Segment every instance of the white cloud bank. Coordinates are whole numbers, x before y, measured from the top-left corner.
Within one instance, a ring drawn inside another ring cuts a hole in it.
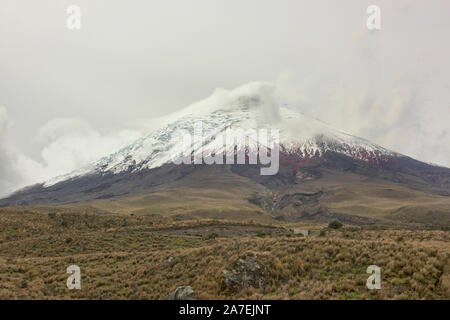
[[[11,124],[5,107],[0,107],[0,196],[4,196],[19,188],[36,183],[43,182],[51,178],[73,171],[89,164],[103,157],[136,140],[141,136],[143,128],[136,127],[131,129],[124,129],[106,134],[102,134],[96,130],[87,122],[81,119],[69,118],[61,118],[50,121],[39,129],[35,137],[29,137],[42,146],[39,159],[35,159],[26,155],[7,143],[6,139],[7,129]]]
[[[16,160],[13,153],[5,146],[6,137],[5,137],[10,121],[7,115],[7,112],[5,108],[0,106],[0,196],[4,195],[11,190],[17,186],[21,179],[19,174],[14,166]]]

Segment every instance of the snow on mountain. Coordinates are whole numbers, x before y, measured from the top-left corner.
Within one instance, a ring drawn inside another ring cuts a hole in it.
[[[273,96],[271,86],[265,83],[253,83],[231,91],[218,90],[208,98],[170,115],[160,119],[160,125],[151,132],[128,146],[86,167],[46,182],[43,186],[48,187],[60,182],[89,174],[111,173],[115,174],[130,170],[134,171],[156,168],[171,162],[173,156],[182,152],[184,147],[174,137],[179,130],[186,130],[195,135],[195,124],[202,123],[204,133],[213,133],[203,144],[194,146],[194,153],[201,147],[207,150],[218,150],[217,142],[214,138],[214,133],[223,132],[228,128],[235,129],[279,129],[280,147],[283,152],[293,154],[301,158],[319,157],[327,151],[338,152],[359,160],[380,162],[387,156],[401,156],[396,153],[383,148],[371,142],[334,129],[324,122],[309,117],[286,106],[280,106]]]

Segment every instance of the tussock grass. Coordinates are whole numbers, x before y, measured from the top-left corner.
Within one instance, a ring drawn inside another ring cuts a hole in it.
[[[191,285],[200,299],[450,299],[449,271],[450,235],[449,231],[400,229],[392,226],[351,227],[345,226],[338,230],[328,229],[326,224],[267,224],[253,221],[199,220],[177,221],[157,215],[127,215],[92,212],[54,212],[49,208],[0,209],[0,299],[165,299],[166,295],[180,285]],[[238,292],[227,291],[221,276],[222,270],[231,268],[240,256],[255,255],[268,268],[270,285],[263,289],[249,289]],[[382,269],[382,290],[370,291],[364,286],[367,279],[366,268],[374,263]],[[73,263],[81,267],[82,290],[69,291],[66,287],[66,268]],[[310,237],[297,237],[287,232],[293,225],[311,230]],[[170,255],[175,258],[175,264],[167,265],[167,259]],[[219,236],[216,230],[227,230]],[[252,232],[241,233],[242,228]]]

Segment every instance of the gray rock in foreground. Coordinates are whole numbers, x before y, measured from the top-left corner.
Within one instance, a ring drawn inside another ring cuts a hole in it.
[[[169,256],[166,261],[166,265],[169,267],[173,267],[171,266],[175,265],[176,262],[174,257],[173,256]]]
[[[167,300],[197,300],[197,297],[192,287],[188,286],[179,286],[175,291],[171,293],[167,296]]]
[[[268,272],[266,267],[258,261],[257,257],[251,256],[246,256],[237,261],[233,269],[229,271],[227,270],[222,270],[222,276],[228,289],[235,291],[239,291],[249,287],[258,288],[262,288],[268,285]]]

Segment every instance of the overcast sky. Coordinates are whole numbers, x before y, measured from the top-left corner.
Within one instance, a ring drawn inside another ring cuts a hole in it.
[[[137,138],[152,123],[151,119],[179,109],[208,96],[217,88],[232,89],[252,81],[274,82],[285,95],[285,101],[305,112],[328,122],[333,126],[371,140],[383,146],[424,161],[450,166],[450,0],[415,1],[397,0],[330,0],[324,1],[276,0],[136,0],[132,1],[118,0],[0,0],[0,196],[16,188],[61,174],[86,164]],[[381,30],[369,31],[366,26],[367,6],[375,4],[381,8]],[[81,7],[81,30],[68,30],[66,26],[67,8],[71,3]]]

